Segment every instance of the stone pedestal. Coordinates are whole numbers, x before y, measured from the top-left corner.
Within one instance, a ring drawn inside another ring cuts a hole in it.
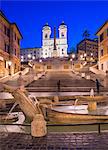
[[[42,114],[36,114],[36,115],[32,122],[31,123],[31,135],[34,137],[41,137],[46,135],[47,134],[47,130],[46,123]]]
[[[59,97],[58,96],[54,96],[54,102],[59,102]]]
[[[97,102],[89,102],[88,105],[88,111],[93,111],[97,109]]]
[[[59,56],[57,54],[57,50],[53,50],[53,57],[57,58],[55,57]]]

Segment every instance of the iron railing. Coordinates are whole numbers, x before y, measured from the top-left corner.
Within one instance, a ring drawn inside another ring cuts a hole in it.
[[[47,127],[51,127],[49,126],[54,127],[60,126],[58,127],[62,126],[60,127],[67,126],[81,126],[89,125],[93,126],[91,125],[96,125],[97,127],[98,134],[100,134],[102,130],[101,127],[101,125],[106,125],[107,124],[108,126],[108,122],[103,122],[105,123],[102,122],[98,122],[100,123],[88,123],[84,124],[86,123],[82,124],[47,124]],[[7,124],[0,123],[0,127],[2,125],[3,126],[7,125],[14,126],[22,126],[29,127],[32,125],[28,124],[13,124],[5,123]],[[85,130],[85,132],[86,132],[86,131]]]

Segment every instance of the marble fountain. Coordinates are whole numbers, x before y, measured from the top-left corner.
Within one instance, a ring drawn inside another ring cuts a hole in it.
[[[104,122],[108,121],[108,106],[103,107],[99,107],[97,106],[97,102],[101,101],[108,100],[108,97],[102,96],[82,96],[76,97],[75,105],[63,105],[59,106],[55,105],[55,104],[49,107],[45,104],[41,106],[40,105],[36,98],[34,102],[27,94],[26,91],[24,91],[18,88],[16,89],[7,85],[4,85],[5,90],[12,94],[12,95],[17,103],[18,104],[25,115],[30,118],[31,122],[31,135],[37,137],[43,136],[47,134],[47,130],[45,118],[45,111],[43,114],[43,110],[42,107],[45,108],[47,117],[51,123],[83,123],[88,122],[92,123],[97,122]],[[85,101],[89,104],[83,105],[77,105],[77,101],[81,101],[79,100]]]
[[[52,107],[53,108],[47,110],[48,117],[51,122],[64,123],[82,123],[89,122],[87,123],[102,122],[108,122],[108,105],[106,106],[97,106],[98,101],[99,102],[103,102],[108,100],[108,97],[102,96],[79,96],[81,97],[76,97],[76,100],[74,105],[56,105]],[[77,104],[78,101],[86,102],[88,104]]]

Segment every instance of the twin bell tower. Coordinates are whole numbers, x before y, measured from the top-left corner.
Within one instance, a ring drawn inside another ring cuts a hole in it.
[[[62,22],[59,27],[58,29],[59,31],[59,36],[57,39],[56,34],[56,27],[54,27],[54,38],[51,37],[51,28],[48,24],[48,23],[43,26],[42,33],[42,53],[44,58],[53,57],[66,57],[67,55],[67,47],[68,49],[67,40],[67,27],[65,23],[63,22]]]

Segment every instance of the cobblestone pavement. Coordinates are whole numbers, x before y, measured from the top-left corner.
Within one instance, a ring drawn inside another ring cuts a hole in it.
[[[99,133],[49,133],[47,136],[39,138],[30,137],[32,136],[28,134],[18,133],[2,133],[4,132],[0,133],[0,150],[37,150],[108,150],[108,133],[104,132],[106,133],[97,134]]]

